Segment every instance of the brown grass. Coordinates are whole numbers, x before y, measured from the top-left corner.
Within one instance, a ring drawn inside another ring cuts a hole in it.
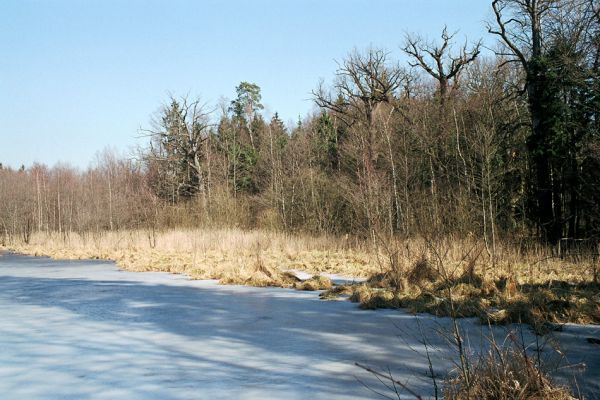
[[[492,265],[489,259],[472,250],[471,255],[460,255],[453,245],[444,249],[417,249],[413,258],[405,257],[384,272],[375,273],[365,284],[348,286],[343,289],[337,288],[322,294],[323,299],[349,293],[352,301],[359,302],[362,308],[405,308],[414,313],[427,312],[438,316],[479,317],[486,323],[501,324],[515,322],[529,323],[539,334],[553,328],[552,323],[560,324],[565,322],[600,324],[600,286],[593,281],[593,260],[576,263],[551,257],[539,249],[529,253],[521,253],[519,259],[514,253],[505,253],[502,258],[497,257]],[[464,248],[468,248],[463,241]]]
[[[137,272],[158,271],[187,275],[192,279],[217,279],[223,284],[240,284],[258,286],[275,286],[292,287],[297,284],[303,290],[329,289],[332,283],[323,277],[312,279],[302,284],[286,270],[299,270],[314,274],[329,273],[358,277],[365,277],[377,271],[378,267],[367,252],[354,244],[350,249],[347,240],[323,236],[319,237],[293,235],[264,231],[245,231],[237,229],[218,230],[174,230],[157,233],[155,237],[144,231],[131,231],[92,233],[83,235],[71,234],[66,238],[57,234],[34,234],[29,244],[15,242],[6,247],[14,251],[32,255],[47,256],[58,259],[102,259],[113,260],[124,270]]]
[[[299,282],[295,283],[294,287],[299,290],[311,291],[322,290],[327,290],[331,289],[333,285],[330,279],[322,276],[317,275],[309,279]]]
[[[551,286],[520,286],[517,295],[509,296],[500,291],[489,292],[471,284],[460,283],[446,289],[441,289],[434,287],[429,289],[416,287],[401,291],[392,289],[376,288],[366,285],[356,285],[336,288],[321,294],[322,298],[333,298],[342,294],[350,293],[350,300],[360,303],[361,308],[369,309],[384,308],[405,308],[414,313],[429,313],[437,316],[478,317],[485,323],[499,324],[514,323],[529,323],[537,333],[544,333],[562,323],[600,324],[600,287],[593,284],[579,284],[567,290],[563,289],[564,284],[555,284]]]
[[[439,240],[434,243],[419,238],[395,243],[394,251],[375,250],[344,238],[325,236],[292,235],[259,230],[245,231],[238,229],[208,230],[173,230],[152,234],[145,231],[127,231],[67,236],[34,234],[29,244],[13,243],[8,247],[18,252],[64,259],[97,258],[115,260],[120,268],[130,271],[158,271],[187,274],[191,279],[217,279],[223,284],[292,287],[303,290],[328,290],[320,297],[328,299],[346,295],[366,308],[406,308],[415,313],[426,312],[441,316],[480,317],[483,321],[495,323],[522,322],[530,323],[539,331],[545,330],[550,322],[600,323],[600,289],[593,281],[593,261],[573,261],[556,259],[547,249],[535,247],[524,249],[508,244],[499,244],[494,258],[483,252],[483,245],[472,238]],[[370,277],[366,284],[342,287],[333,285],[322,273],[331,273],[354,277]],[[299,270],[317,275],[312,279],[303,282],[287,271]]]
[[[494,400],[570,400],[575,399],[568,388],[555,384],[546,370],[544,365],[530,355],[512,333],[507,339],[506,343],[499,344],[492,337],[489,341],[491,349],[476,360],[468,360],[468,368],[459,368],[444,381],[444,398],[450,400],[465,400],[469,399]]]

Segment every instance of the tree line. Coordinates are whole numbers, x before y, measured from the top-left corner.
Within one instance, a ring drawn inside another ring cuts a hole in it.
[[[127,158],[108,152],[101,153],[94,166],[84,171],[60,165],[52,168],[38,165],[18,170],[0,167],[0,238],[27,240],[33,231],[58,232],[64,235],[122,229],[155,229],[184,226],[237,226],[336,234],[352,234],[375,240],[379,237],[409,237],[415,235],[475,235],[483,238],[491,252],[499,240],[514,238],[534,239],[553,245],[563,238],[590,239],[600,238],[600,3],[596,0],[492,0],[493,20],[487,24],[490,35],[497,38],[494,55],[482,57],[482,42],[460,43],[455,34],[445,28],[435,41],[408,34],[401,47],[409,61],[403,65],[394,60],[389,52],[375,48],[352,52],[339,63],[332,80],[319,83],[313,93],[316,111],[289,127],[276,114],[269,119],[264,118],[260,86],[244,81],[236,88],[236,98],[216,108],[192,98],[170,97],[143,132],[148,144]]]

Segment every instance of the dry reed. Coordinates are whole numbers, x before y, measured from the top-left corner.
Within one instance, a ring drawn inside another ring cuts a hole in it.
[[[556,258],[548,249],[536,246],[525,248],[500,242],[493,257],[482,251],[483,244],[472,238],[447,238],[434,242],[419,238],[394,242],[387,252],[344,237],[295,235],[262,230],[220,229],[178,230],[154,232],[140,230],[63,235],[38,233],[33,235],[29,244],[14,242],[7,247],[22,253],[65,259],[111,259],[127,271],[157,271],[185,274],[192,279],[217,279],[223,284],[293,287],[304,290],[330,290],[321,296],[328,299],[347,294],[365,308],[404,307],[413,312],[428,312],[438,315],[476,316],[493,323],[528,322],[541,332],[548,322],[600,323],[600,291],[593,281],[594,262],[573,262]],[[289,271],[303,271],[318,276],[324,273],[338,274],[350,277],[370,277],[366,284],[352,287],[333,287],[330,281],[319,276],[302,283]]]

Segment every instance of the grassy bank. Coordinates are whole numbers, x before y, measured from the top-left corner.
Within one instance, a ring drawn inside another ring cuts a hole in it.
[[[63,235],[38,233],[33,235],[28,243],[12,242],[7,247],[21,253],[65,259],[83,259],[92,258],[113,260],[124,270],[140,272],[155,271],[186,274],[192,279],[217,279],[223,284],[293,287],[306,290],[330,289],[321,294],[326,299],[347,296],[365,308],[406,308],[413,312],[426,312],[442,316],[475,316],[494,323],[528,322],[542,332],[550,322],[600,323],[600,288],[597,282],[597,265],[593,259],[578,256],[561,259],[554,256],[550,250],[539,247],[522,248],[512,245],[498,245],[493,253],[487,251],[486,245],[472,238],[435,240],[415,239],[382,243],[377,249],[364,243],[345,237],[295,235],[256,230],[223,229],[219,230],[173,230],[161,232],[129,231]],[[301,282],[291,274],[289,270],[299,270],[316,275],[327,273],[370,279],[363,284],[330,287],[331,283],[324,277]]]
[[[379,271],[368,253],[358,245],[342,238],[302,236],[263,231],[246,231],[235,229],[217,230],[174,230],[154,233],[143,231],[130,231],[91,233],[83,235],[73,234],[66,237],[56,234],[33,234],[28,244],[16,241],[9,244],[7,248],[17,252],[39,256],[47,256],[58,259],[103,259],[115,261],[121,269],[136,272],[157,271],[188,275],[192,279],[216,279],[225,284],[243,284],[257,286],[292,286],[296,281],[285,271],[300,270],[313,274],[330,273],[358,277],[367,277]]]
[[[543,333],[561,323],[600,324],[600,286],[598,282],[598,261],[594,256],[575,253],[561,257],[556,256],[550,248],[534,247],[524,250],[509,246],[501,247],[493,254],[486,252],[485,244],[470,240],[458,241],[440,240],[409,244],[388,252],[390,268],[381,273],[372,275],[365,284],[339,286],[320,294],[323,298],[328,299],[346,295],[366,309],[387,308],[405,308],[415,313],[425,312],[440,316],[465,317],[479,317],[485,323],[499,324],[510,323],[528,323],[539,333]]]

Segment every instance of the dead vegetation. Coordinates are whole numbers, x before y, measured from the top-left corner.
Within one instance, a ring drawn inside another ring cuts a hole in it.
[[[365,283],[334,288],[321,294],[322,298],[329,299],[345,295],[365,309],[388,308],[405,308],[414,313],[429,313],[439,316],[474,317],[480,318],[482,322],[495,324],[522,323],[530,324],[536,332],[543,333],[559,324],[570,322],[600,324],[600,285],[594,280],[595,260],[591,258],[586,262],[572,262],[543,254],[541,249],[528,253],[508,254],[504,257],[495,257],[494,264],[479,251],[476,243],[460,243],[468,249],[462,256],[455,247],[443,242],[433,244],[424,242],[417,256],[411,258],[406,251],[401,257],[395,250],[397,265],[388,266],[385,271],[372,275]]]
[[[460,344],[463,339],[460,329],[456,325],[452,332],[445,332],[452,338],[448,344],[456,351],[456,360],[455,368],[445,375],[443,379],[438,382],[426,339],[424,342],[427,349],[425,357],[428,364],[435,399],[460,400],[577,400],[569,388],[555,382],[551,375],[553,371],[560,367],[555,363],[538,356],[547,344],[530,349],[523,342],[522,336],[516,331],[509,332],[502,343],[498,343],[492,332],[485,340],[485,344],[480,352],[467,352]],[[401,393],[419,400],[424,398],[412,389],[408,383],[395,379],[391,373],[385,373],[358,363],[354,364],[377,377],[385,392],[370,388],[374,392],[385,398],[402,398]],[[574,368],[574,365],[565,365],[560,368]]]
[[[467,361],[467,369],[459,368],[444,381],[444,398],[450,400],[483,399],[506,400],[523,400],[527,399],[570,400],[575,399],[568,388],[557,384],[551,378],[546,366],[541,359],[529,353],[523,344],[516,338],[515,333],[511,332],[503,343],[497,343],[493,337],[488,338],[489,349],[478,357]]]
[[[449,329],[441,333],[455,353],[455,368],[441,380],[437,380],[426,337],[422,341],[436,398],[455,400],[483,399],[496,400],[559,400],[576,399],[571,388],[556,383],[552,378],[552,370],[541,355],[545,347],[538,340],[532,348],[524,343],[523,332],[518,336],[513,329],[502,343],[496,342],[491,326],[495,324],[518,323],[517,329],[524,329],[522,323],[530,324],[536,334],[542,334],[561,327],[551,323],[571,322],[600,324],[600,287],[595,280],[595,256],[589,258],[589,264],[577,264],[547,256],[540,258],[541,253],[522,254],[520,260],[526,268],[515,268],[516,263],[501,264],[495,256],[491,265],[474,243],[459,257],[452,257],[453,248],[442,242],[427,241],[418,256],[412,259],[399,257],[400,252],[396,246],[386,273],[378,273],[363,284],[336,288],[322,294],[323,299],[348,293],[350,299],[366,309],[383,308],[407,308],[415,313],[424,312],[451,318],[452,323]],[[456,320],[463,317],[477,317],[490,328],[491,335],[484,340],[480,349],[474,352],[466,347],[467,340]],[[395,380],[391,375],[357,364],[375,376],[393,395],[385,398],[401,398],[400,393],[405,391],[417,399],[423,398],[410,390],[406,383]],[[543,262],[533,262],[533,255]],[[556,349],[555,353],[564,357],[563,353]]]
[[[530,324],[536,332],[543,333],[550,329],[555,329],[555,325],[569,322],[587,324],[600,324],[600,286],[592,283],[584,283],[574,284],[561,281],[547,284],[529,285],[517,285],[513,295],[508,289],[501,290],[489,281],[482,285],[460,282],[447,286],[440,282],[417,286],[410,286],[401,290],[375,287],[365,284],[335,288],[322,294],[321,297],[327,299],[350,293],[349,300],[360,303],[361,307],[366,309],[389,308],[405,308],[414,313],[429,313],[439,316],[447,317],[454,313],[458,317],[478,317],[485,323],[489,322],[493,324],[522,323]]]
[[[188,275],[192,279],[216,279],[222,284],[236,284],[262,287],[266,286],[293,287],[302,290],[321,290],[333,288],[331,281],[319,274],[328,273],[359,277],[367,276],[377,270],[377,266],[371,262],[369,254],[358,247],[349,250],[346,240],[327,237],[293,236],[285,234],[263,231],[246,231],[235,229],[217,230],[178,230],[150,233],[143,231],[105,232],[100,234],[70,235],[67,239],[60,235],[33,234],[29,244],[15,242],[6,247],[21,253],[63,259],[100,259],[113,260],[124,270],[136,272],[154,271]],[[316,275],[302,282],[291,272],[297,270]]]
[[[322,294],[322,298],[330,298],[351,292],[349,300],[360,303],[361,307],[366,309],[387,308],[405,308],[414,313],[430,313],[437,316],[478,317],[482,322],[495,324],[522,323],[530,324],[536,332],[543,333],[559,324],[568,322],[588,324],[600,324],[600,287],[595,284],[571,284],[563,282],[556,282],[549,285],[518,285],[516,294],[511,296],[509,291],[498,290],[493,286],[482,287],[468,283],[459,283],[446,288],[442,285],[413,286],[400,291],[392,289],[371,287],[367,284],[341,288],[337,287],[332,291],[328,291]],[[570,288],[565,290],[565,285]]]
[[[487,323],[501,324],[520,322],[531,324],[537,332],[544,332],[559,323],[600,323],[600,286],[594,280],[596,265],[593,259],[584,260],[580,257],[575,261],[554,257],[548,250],[537,247],[525,249],[499,245],[493,258],[484,252],[482,244],[471,238],[459,240],[449,238],[437,241],[418,239],[390,244],[377,251],[356,244],[349,246],[346,238],[300,236],[264,231],[229,230],[177,230],[152,233],[152,238],[146,231],[128,231],[68,236],[33,234],[29,244],[13,243],[10,248],[23,253],[69,259],[97,258],[114,260],[122,268],[129,271],[160,271],[187,275],[192,279],[217,279],[223,284],[288,287],[303,290],[326,290],[320,296],[326,300],[346,295],[365,309],[388,308],[405,308],[414,313],[429,313],[440,316],[476,317]],[[323,273],[337,274],[352,277],[369,277],[365,283],[341,286],[334,285]],[[302,271],[316,276],[306,280],[300,280],[291,271]]]

